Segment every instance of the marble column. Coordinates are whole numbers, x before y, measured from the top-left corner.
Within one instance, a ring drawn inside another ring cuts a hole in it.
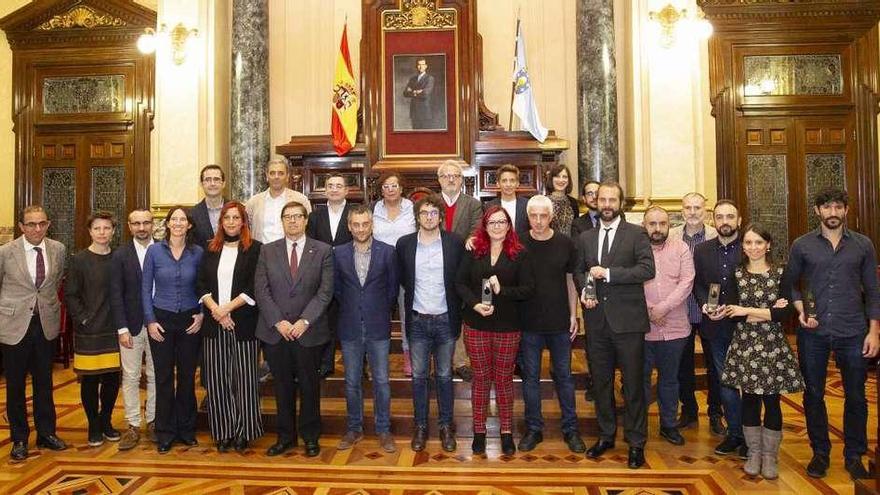
[[[578,164],[580,185],[589,180],[619,180],[617,106],[616,73],[614,34],[613,0],[577,0],[577,21],[578,111]]]
[[[266,187],[264,167],[270,156],[269,97],[269,41],[268,0],[232,0],[232,37],[231,41],[232,59],[231,75],[230,168],[232,198],[243,201]]]

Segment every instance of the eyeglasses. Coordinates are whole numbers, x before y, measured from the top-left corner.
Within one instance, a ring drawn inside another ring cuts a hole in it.
[[[419,216],[422,217],[431,218],[440,216],[439,215],[439,210],[424,210],[419,212]]]
[[[225,180],[219,177],[206,177],[202,179],[202,182],[207,183],[221,183]]]
[[[439,178],[452,181],[453,180],[457,180],[461,178],[463,176],[460,174],[441,174],[443,175],[438,175]]]
[[[494,221],[489,221],[487,222],[487,226],[492,227],[503,227],[508,225],[509,224],[508,220],[492,220]]]
[[[588,191],[584,193],[584,196],[588,196],[593,197],[597,196],[597,191]]]
[[[286,221],[292,221],[301,220],[305,218],[305,215],[301,213],[291,213],[293,214],[288,214],[282,215],[282,219]]]
[[[383,190],[396,190],[400,188],[400,185],[396,183],[393,183],[389,184],[383,184],[382,187]]]
[[[325,188],[329,190],[336,190],[341,189],[345,187],[345,184],[331,183],[327,183],[326,185],[325,183]]]
[[[49,224],[49,222],[47,221],[41,221],[39,222],[31,222],[23,223],[22,225],[27,228],[30,229],[38,229],[36,228],[42,229],[46,228]]]

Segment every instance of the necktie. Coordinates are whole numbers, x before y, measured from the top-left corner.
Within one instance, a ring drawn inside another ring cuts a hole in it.
[[[35,282],[35,287],[40,288],[45,280],[45,261],[41,246],[32,248],[36,251],[36,259]]]
[[[290,271],[292,278],[295,278],[297,272],[298,266],[297,247],[297,243],[293,243],[290,258]]]
[[[602,251],[602,257],[600,261],[600,265],[606,263],[610,250],[610,242],[609,235],[612,228],[604,228],[605,233],[602,242],[601,253]]]

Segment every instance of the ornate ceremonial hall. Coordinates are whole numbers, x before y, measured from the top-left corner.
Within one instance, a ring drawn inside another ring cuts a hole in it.
[[[618,189],[623,221],[646,226],[649,213],[663,211],[673,228],[688,227],[683,198],[694,193],[703,200],[707,230],[718,200],[737,205],[740,225],[759,224],[775,239],[766,254],[785,264],[794,241],[827,225],[813,199],[828,187],[848,191],[843,230],[857,232],[877,246],[880,241],[880,0],[0,0],[0,322],[13,321],[15,311],[30,311],[25,332],[46,327],[46,305],[5,300],[12,256],[2,250],[37,228],[66,249],[67,278],[58,282],[58,336],[53,341],[51,372],[57,435],[68,448],[46,448],[34,423],[34,369],[27,369],[26,408],[32,430],[23,459],[18,458],[8,373],[18,343],[0,332],[0,400],[0,493],[7,494],[701,494],[880,494],[877,358],[865,358],[867,411],[866,478],[856,480],[844,462],[844,440],[851,434],[838,351],[828,362],[824,393],[831,444],[830,465],[821,477],[806,473],[813,457],[803,390],[781,395],[782,433],[777,477],[746,474],[742,457],[715,453],[726,432],[713,432],[707,410],[712,356],[697,338],[692,362],[699,418],[680,428],[683,446],[661,438],[660,375],[647,372],[647,442],[639,466],[623,438],[626,404],[622,373],[611,367],[618,445],[593,457],[571,449],[549,353],[542,350],[537,394],[544,416],[543,441],[533,449],[502,453],[502,409],[496,388],[489,398],[485,453],[474,453],[473,384],[454,364],[452,422],[458,446],[447,450],[438,437],[435,371],[428,363],[431,396],[426,448],[409,448],[417,433],[412,358],[399,316],[415,303],[395,296],[389,348],[390,431],[397,443],[393,453],[377,439],[372,362],[363,368],[363,439],[346,449],[336,448],[349,432],[341,342],[330,340],[331,368],[320,370],[320,453],[311,456],[309,441],[276,442],[282,405],[267,357],[257,390],[263,434],[240,449],[222,448],[213,436],[204,359],[195,357],[196,437],[164,449],[143,433],[137,446],[122,451],[115,440],[97,442],[80,394],[84,382],[75,360],[80,326],[64,294],[75,255],[94,247],[93,213],[108,212],[118,222],[106,247],[138,244],[130,213],[149,211],[152,239],[172,245],[176,213],[208,205],[207,170],[219,171],[220,204],[204,216],[216,245],[239,240],[216,225],[227,200],[251,205],[264,192],[281,239],[287,234],[289,204],[275,202],[272,164],[284,164],[283,190],[309,201],[300,218],[332,217],[333,188],[345,189],[340,204],[370,204],[383,203],[390,188],[417,205],[411,231],[422,228],[419,206],[425,198],[446,198],[447,215],[462,211],[443,190],[444,166],[460,170],[458,191],[490,212],[503,210],[513,231],[502,167],[514,166],[516,199],[559,193],[575,221],[599,223],[585,193],[591,182]],[[574,320],[570,346],[577,429],[588,447],[597,442],[601,424],[586,351],[584,293],[569,270],[567,285]],[[48,273],[37,246],[20,260],[37,302]],[[513,440],[527,435],[521,363],[513,382]],[[799,317],[794,309],[781,324],[785,341],[797,356]],[[112,426],[128,430],[124,379],[112,412]],[[30,205],[39,205],[46,222],[26,221]],[[294,242],[289,266],[291,283],[300,269]],[[561,169],[568,181],[561,194],[555,183]],[[148,384],[142,378],[139,393],[144,403]],[[868,315],[868,337],[878,321]],[[281,455],[266,455],[281,443]]]

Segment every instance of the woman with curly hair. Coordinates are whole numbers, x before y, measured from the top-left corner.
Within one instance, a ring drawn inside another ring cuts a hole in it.
[[[464,256],[457,274],[457,290],[463,301],[463,312],[465,344],[474,372],[472,384],[472,405],[474,438],[472,448],[475,454],[485,454],[486,424],[486,412],[491,388],[494,382],[499,413],[502,449],[503,455],[515,454],[515,446],[512,436],[513,383],[512,378],[520,337],[520,322],[517,303],[532,296],[535,282],[531,264],[505,210],[500,205],[487,208],[474,234],[472,251]],[[486,285],[491,293],[491,305],[483,302],[482,294]]]

